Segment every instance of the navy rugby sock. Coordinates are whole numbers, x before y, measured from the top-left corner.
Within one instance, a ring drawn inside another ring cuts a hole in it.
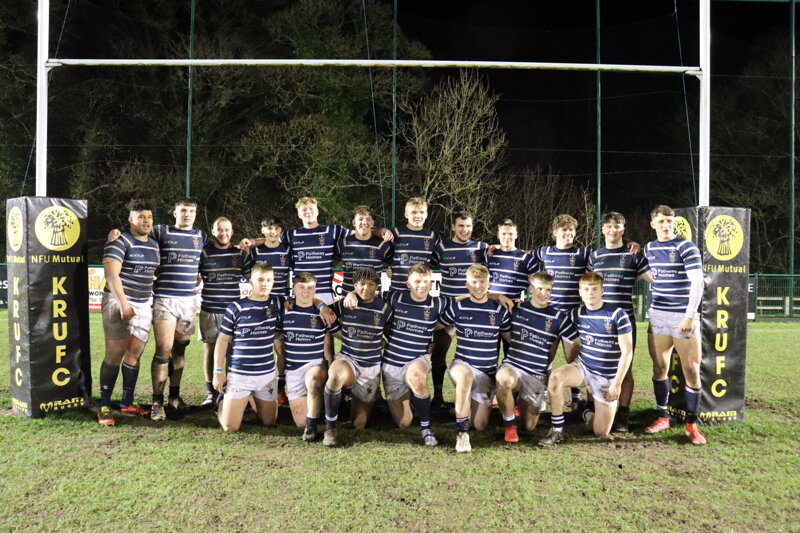
[[[132,366],[123,362],[121,366],[122,378],[122,398],[120,404],[123,407],[128,407],[133,403],[136,384],[138,379],[139,370],[139,366]]]
[[[668,417],[668,412],[667,412],[669,396],[669,382],[667,378],[663,380],[653,380],[653,386],[657,407],[660,417]]]
[[[333,392],[326,386],[324,389],[324,401],[325,409],[326,427],[330,429],[335,428],[338,420],[338,415],[341,399],[341,390]]]
[[[176,398],[180,396],[180,385],[170,385],[169,388],[169,393],[168,393],[170,398]]]
[[[205,382],[207,393],[211,395],[215,394],[215,390],[213,386],[213,382],[211,381],[207,381]]]
[[[156,403],[160,404],[164,404],[164,395],[162,394],[153,394],[152,397],[152,401],[155,405]]]
[[[551,418],[552,426],[555,431],[562,431],[564,426],[564,414],[558,415],[553,414]]]
[[[571,398],[572,402],[578,402],[580,399],[581,388],[571,388]]]
[[[102,406],[110,407],[110,400],[119,372],[119,366],[110,365],[103,361],[100,371],[100,379],[101,405]]]
[[[421,428],[424,429],[428,428],[430,424],[431,399],[429,395],[423,397],[419,397],[412,393],[410,400],[413,412],[419,419]]]
[[[470,428],[470,421],[469,417],[456,417],[456,427],[458,432],[468,432]]]
[[[692,388],[687,385],[684,390],[684,394],[686,402],[687,423],[696,423],[698,418],[698,409],[701,390]]]
[[[516,418],[512,413],[512,416],[508,418],[504,417],[503,418],[504,423],[504,427],[509,427],[516,426]]]

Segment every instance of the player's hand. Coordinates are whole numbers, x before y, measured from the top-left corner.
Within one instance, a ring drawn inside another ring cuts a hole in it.
[[[342,303],[343,306],[348,309],[353,309],[357,307],[359,302],[355,292],[353,291],[347,294],[344,299]]]
[[[122,320],[129,320],[134,317],[136,313],[132,306],[126,303],[120,306],[120,315]]]
[[[618,400],[620,395],[621,387],[621,383],[612,382],[605,396],[606,401],[611,402]]]
[[[221,394],[223,394],[227,380],[226,376],[221,373],[214,372],[212,383],[214,388]]]
[[[239,244],[239,248],[248,253],[249,253],[252,246],[253,246],[253,242],[251,239],[247,238],[242,238],[244,239],[241,239]]]
[[[325,305],[320,310],[320,316],[323,322],[327,327],[331,327],[335,323],[337,319],[336,314],[331,310],[329,306]]]
[[[284,302],[284,308],[287,310],[291,310],[295,307],[295,302],[294,298],[287,298]]]
[[[504,295],[499,295],[498,300],[501,306],[505,308],[505,309],[510,312],[514,310],[513,309],[515,305],[514,301]]]
[[[433,342],[429,342],[426,347],[426,352],[429,354],[431,354],[434,346],[434,343]]]
[[[679,324],[679,330],[682,332],[692,332],[694,328],[694,322],[692,318],[684,317]]]
[[[121,233],[120,230],[116,229],[112,229],[108,234],[107,238],[107,242],[112,242],[116,240],[120,237]]]
[[[492,244],[494,245],[490,245],[486,251],[486,256],[491,257],[496,250],[500,249],[500,245],[496,245]]]
[[[382,228],[380,231],[380,234],[383,239],[383,242],[391,242],[395,239],[394,233],[390,230],[386,228]]]
[[[641,251],[641,247],[638,242],[632,241],[628,243],[629,252],[632,254],[637,254]]]

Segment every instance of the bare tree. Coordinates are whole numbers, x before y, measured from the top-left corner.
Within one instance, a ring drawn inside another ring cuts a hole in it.
[[[436,84],[428,96],[415,103],[403,102],[401,106],[411,119],[401,125],[400,130],[411,163],[398,183],[401,193],[407,196],[420,196],[426,198],[432,208],[431,227],[444,226],[451,213],[462,209],[470,210],[475,216],[476,227],[486,226],[492,222],[496,195],[501,187],[501,180],[496,174],[502,163],[507,140],[498,120],[495,105],[500,96],[490,92],[488,87],[477,74],[461,70],[457,78],[447,78]]]

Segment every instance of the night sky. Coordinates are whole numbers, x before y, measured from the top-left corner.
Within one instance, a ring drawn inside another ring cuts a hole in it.
[[[519,1],[433,2],[417,0],[401,0],[399,6],[398,22],[405,33],[427,45],[435,59],[576,62],[595,63],[595,2],[545,2]],[[654,179],[664,191],[665,201],[680,205],[693,196],[692,172],[681,75],[661,74],[604,73],[602,77],[603,167],[603,207],[626,210],[653,191]],[[497,108],[509,141],[510,164],[507,173],[524,166],[551,165],[565,177],[593,182],[596,176],[595,139],[595,73],[584,72],[487,70],[482,71],[492,89],[502,96]],[[698,65],[698,2],[677,2],[677,21],[674,2],[649,0],[645,2],[601,1],[601,51],[603,63],[678,65],[690,65]],[[746,62],[759,52],[759,42],[771,32],[789,35],[789,5],[785,3],[712,2],[712,114],[715,87],[737,78]],[[685,78],[691,128],[696,132],[699,83],[694,77]],[[697,138],[693,135],[692,144],[696,162]],[[712,204],[714,169],[712,160]]]

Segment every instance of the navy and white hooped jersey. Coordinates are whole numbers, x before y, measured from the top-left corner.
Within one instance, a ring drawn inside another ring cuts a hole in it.
[[[324,342],[326,333],[338,331],[338,324],[334,324],[331,328],[327,327],[319,315],[319,311],[315,306],[303,307],[296,305],[291,309],[281,309],[279,313],[275,331],[282,332],[285,343],[285,353],[286,370],[295,370],[310,362],[321,362],[324,357]]]
[[[392,246],[392,274],[390,290],[395,291],[404,291],[408,290],[406,283],[408,276],[408,271],[414,264],[422,264],[432,268],[438,264],[438,254],[437,249],[440,239],[432,230],[425,228],[418,231],[412,230],[405,226],[400,226],[392,230],[395,236]]]
[[[565,312],[577,307],[581,304],[579,292],[579,279],[586,272],[592,248],[573,247],[566,249],[560,249],[553,245],[540,247],[537,252],[537,259],[542,263],[544,268],[554,279],[554,283],[549,304],[557,309]]]
[[[561,312],[550,306],[543,308],[537,308],[529,302],[525,302],[516,306],[512,312],[511,323],[512,338],[507,355],[503,361],[526,373],[545,374],[550,366],[550,352],[553,346],[558,344],[559,339],[565,339],[574,342],[578,334],[567,313]]]
[[[389,301],[393,314],[387,346],[384,350],[384,363],[396,366],[402,366],[426,354],[428,345],[431,341],[434,328],[448,305],[449,299],[445,297],[434,297],[428,296],[424,302],[417,302],[413,300],[409,291],[390,293]]]
[[[632,300],[634,285],[638,277],[650,270],[649,264],[643,253],[632,254],[626,245],[615,249],[601,248],[593,252],[589,259],[588,270],[600,274],[603,278],[603,301],[620,307],[630,314],[634,312]]]
[[[129,232],[123,232],[118,239],[106,243],[104,250],[103,261],[110,259],[120,262],[122,265],[119,277],[121,281],[124,294],[130,302],[145,303],[152,297],[153,277],[160,263],[159,245],[152,237],[148,236],[145,242],[137,239]],[[110,292],[107,284],[104,292]]]
[[[245,271],[248,276],[254,264],[261,262],[269,264],[273,268],[274,282],[271,294],[284,296],[288,293],[290,272],[290,248],[283,243],[279,243],[275,248],[270,248],[265,243],[252,248],[247,260],[245,267]]]
[[[346,228],[336,225],[318,225],[317,227],[309,229],[302,227],[282,233],[283,243],[290,247],[290,257],[295,273],[308,272],[316,277],[316,290],[321,293],[327,293],[332,291],[332,269],[336,242],[343,236],[349,235],[350,231]]]
[[[579,358],[584,367],[592,373],[612,380],[618,370],[621,351],[618,341],[619,335],[633,332],[627,313],[622,309],[605,302],[598,310],[590,310],[583,305],[570,311],[570,319],[580,335],[581,344]]]
[[[441,283],[440,294],[451,297],[456,297],[469,294],[466,285],[466,270],[473,264],[486,265],[486,251],[489,245],[485,242],[471,240],[465,243],[458,243],[450,239],[440,241],[438,248],[439,266],[441,272]]]
[[[483,303],[475,303],[468,298],[461,301],[455,301],[445,310],[440,321],[445,325],[455,325],[456,329],[457,344],[455,358],[463,361],[475,368],[489,374],[494,374],[497,368],[498,358],[498,341],[501,332],[511,330],[511,314],[496,301],[488,300]]]
[[[366,240],[359,240],[354,233],[337,240],[335,256],[341,261],[343,270],[342,293],[346,294],[354,290],[352,279],[354,273],[361,269],[372,268],[380,276],[384,264],[389,262],[391,254],[391,243],[384,242],[382,238],[372,236]]]
[[[507,296],[511,298],[518,298],[529,286],[528,276],[539,271],[540,269],[535,256],[520,249],[516,249],[512,251],[503,251],[497,248],[491,256],[487,256],[487,266],[490,272],[491,281],[490,292]]]
[[[360,302],[357,308],[347,309],[342,305],[343,300],[335,301],[331,308],[339,318],[343,340],[340,353],[351,358],[359,365],[363,367],[370,367],[380,364],[383,333],[386,325],[393,315],[390,306],[383,299],[377,298],[369,303]]]
[[[155,282],[154,293],[156,297],[177,297],[194,296],[197,283],[197,278],[201,252],[207,240],[206,233],[198,229],[183,230],[171,225],[155,225],[150,234],[159,244],[160,250],[160,264]]]
[[[687,271],[702,270],[702,257],[697,246],[681,237],[677,237],[667,242],[652,241],[645,246],[644,253],[649,263],[653,280],[651,306],[655,309],[672,312],[685,313],[688,305],[691,283],[687,275]]]
[[[203,281],[201,310],[206,312],[219,314],[224,313],[227,307],[231,302],[240,298],[241,294],[239,284],[243,274],[243,269],[247,255],[241,250],[232,246],[228,248],[218,248],[212,243],[208,243],[201,252],[200,271]]]
[[[232,337],[233,348],[228,372],[243,375],[267,375],[275,370],[273,347],[275,326],[282,304],[282,298],[275,296],[271,296],[265,301],[256,301],[248,298],[232,302],[227,308],[220,325],[219,331]]]

